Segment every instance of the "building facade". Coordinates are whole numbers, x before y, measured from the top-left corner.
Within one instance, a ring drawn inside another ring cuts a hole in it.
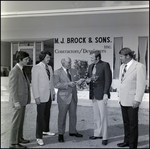
[[[149,86],[149,24],[148,18],[149,16],[149,6],[147,5],[114,6],[110,7],[98,7],[76,8],[69,9],[69,8],[62,9],[58,9],[48,10],[48,4],[52,3],[45,2],[45,7],[41,8],[42,9],[35,7],[35,10],[29,10],[29,7],[23,8],[20,10],[15,9],[15,7],[6,12],[2,12],[1,17],[2,26],[1,27],[1,72],[2,84],[7,85],[8,73],[15,64],[15,56],[16,52],[22,50],[27,51],[30,55],[30,61],[27,67],[26,66],[26,71],[31,81],[31,67],[39,62],[38,56],[40,51],[45,50],[49,50],[52,54],[52,58],[50,63],[55,71],[60,65],[60,61],[61,57],[66,56],[70,56],[73,60],[73,64],[75,60],[82,60],[87,61],[90,65],[90,61],[89,50],[101,50],[102,54],[102,60],[109,61],[113,75],[113,79],[112,88],[116,89],[119,73],[119,68],[121,64],[119,58],[119,52],[122,47],[128,47],[135,52],[136,60],[142,63],[146,66],[147,73],[146,80],[147,84],[146,88],[150,87]],[[32,2],[26,2],[24,4],[33,5]],[[21,7],[23,3],[20,3]],[[42,2],[38,4],[40,5]]]

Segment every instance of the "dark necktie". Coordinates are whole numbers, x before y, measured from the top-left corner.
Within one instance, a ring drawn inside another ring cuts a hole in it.
[[[25,72],[23,68],[22,71],[24,75],[26,80],[27,80],[27,77]]]
[[[127,70],[126,71],[127,65],[125,65],[122,75],[121,80],[122,81]]]
[[[68,69],[66,69],[67,73],[67,75],[70,81],[71,81],[71,76]]]
[[[48,68],[48,65],[45,65],[46,71],[49,79],[50,81],[50,72]]]

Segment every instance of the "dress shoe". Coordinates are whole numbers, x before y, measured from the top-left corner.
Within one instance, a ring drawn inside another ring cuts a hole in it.
[[[58,138],[59,143],[60,142],[64,142],[64,138],[63,135],[59,135]]]
[[[20,140],[19,138],[19,143],[30,143],[30,141],[28,140],[23,139],[25,138],[21,138]]]
[[[83,135],[81,134],[75,133],[71,133],[68,135],[78,137],[83,137]]]
[[[54,136],[55,134],[56,133],[48,132],[43,132],[43,136],[44,135]]]
[[[100,137],[90,136],[89,139],[102,139],[102,137]]]
[[[12,144],[8,147],[11,148],[28,148],[25,146],[23,146],[19,144]]]
[[[107,145],[107,140],[102,140],[102,145]]]
[[[121,143],[118,143],[117,146],[120,147],[124,147],[129,146],[129,144],[125,142]]]

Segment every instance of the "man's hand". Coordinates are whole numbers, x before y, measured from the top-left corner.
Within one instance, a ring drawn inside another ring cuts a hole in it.
[[[107,104],[108,100],[108,95],[106,94],[103,95],[103,100],[104,104]]]
[[[21,109],[21,106],[19,102],[15,102],[17,103],[14,103],[14,108],[17,109]]]
[[[139,107],[140,104],[141,103],[135,100],[133,102],[133,106],[131,107],[135,108]]]
[[[84,80],[85,82],[85,79],[81,79],[77,81],[75,81],[77,85],[78,84],[79,85],[83,83]]]
[[[87,78],[86,81],[86,83],[90,83],[91,82],[91,78]]]
[[[70,82],[68,85],[72,87],[75,87],[76,83],[74,82]]]
[[[35,101],[38,106],[41,102],[40,101],[40,97],[36,98],[35,97]]]

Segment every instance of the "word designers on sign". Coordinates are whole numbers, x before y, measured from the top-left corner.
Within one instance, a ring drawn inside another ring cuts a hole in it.
[[[79,53],[77,54],[84,53],[89,53],[94,50],[97,50],[101,52],[102,53],[106,53],[106,50],[102,50],[96,49],[88,50],[84,48],[83,48],[79,50],[63,50],[55,49],[55,51],[53,52],[58,53]],[[109,45],[109,47],[110,47],[110,46]]]

